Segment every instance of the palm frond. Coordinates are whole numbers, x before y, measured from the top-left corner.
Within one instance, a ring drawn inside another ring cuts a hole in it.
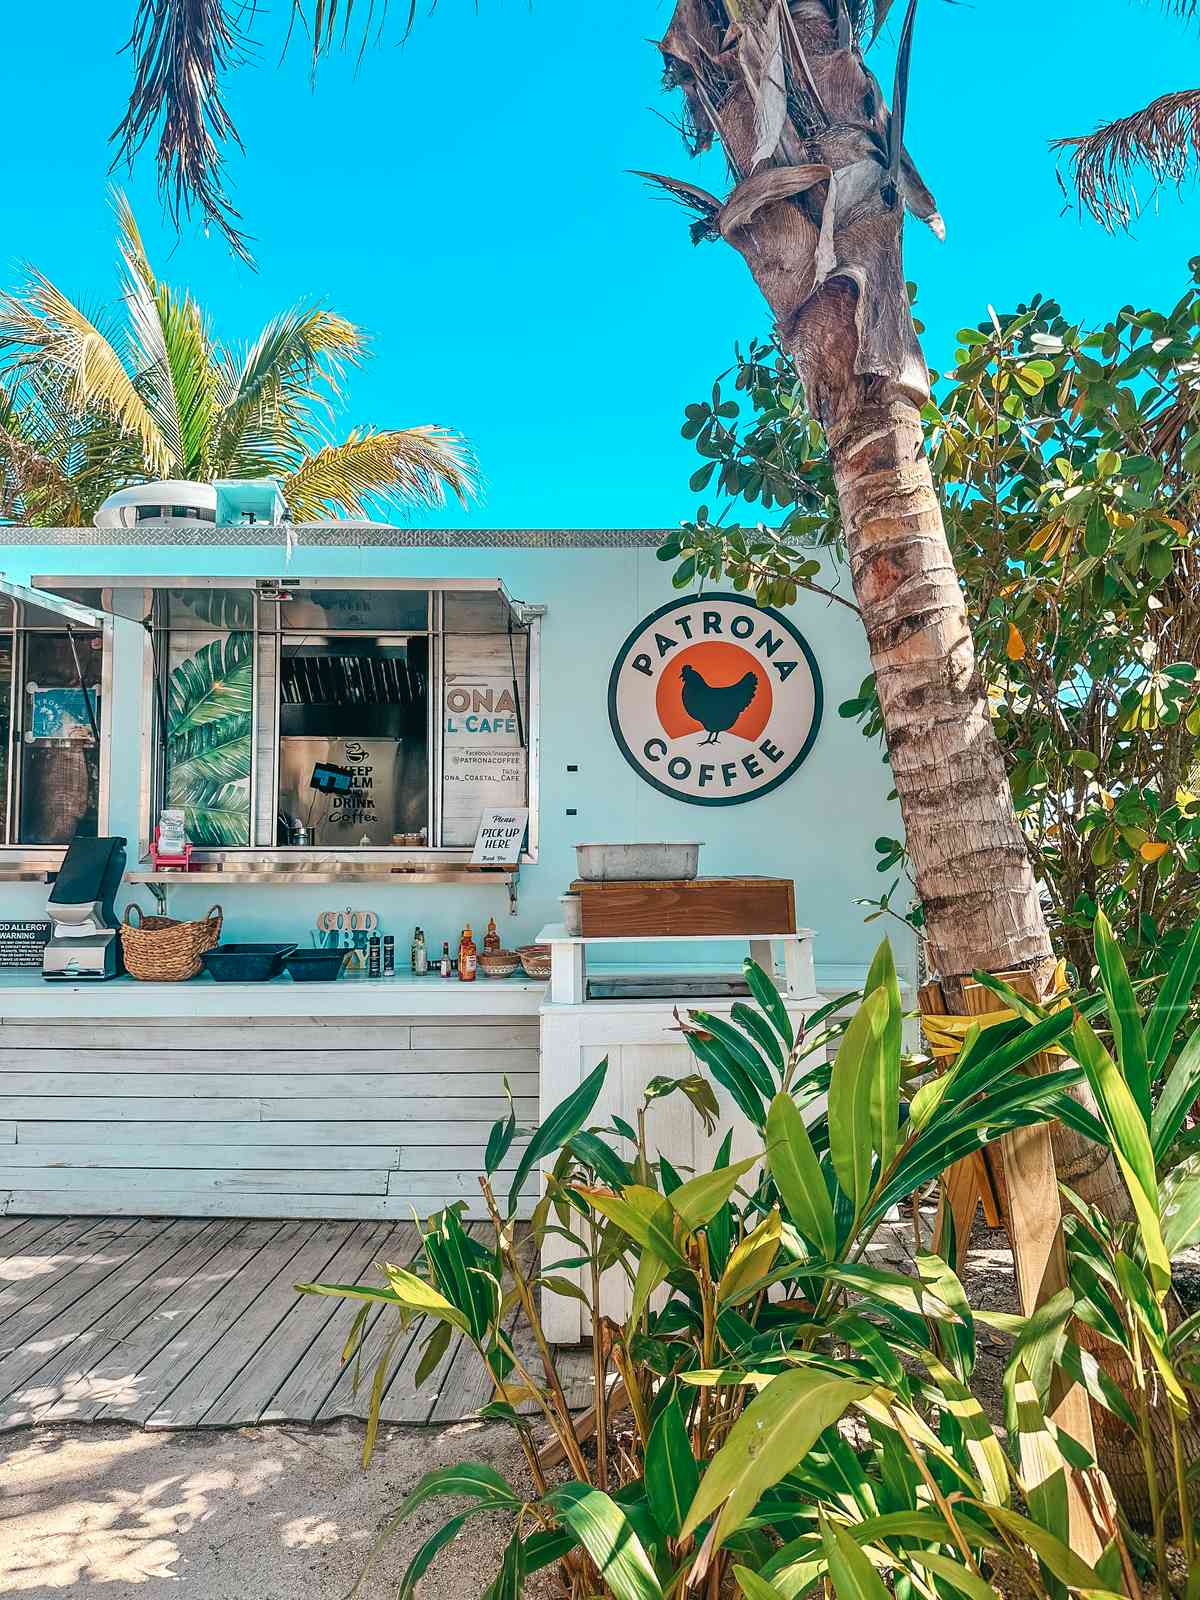
[[[355,518],[369,516],[368,501],[377,500],[386,504],[436,506],[444,504],[448,489],[464,504],[475,488],[474,474],[463,439],[439,427],[423,426],[410,429],[352,432],[344,443],[326,446],[309,456],[281,487],[296,520],[320,520],[335,509]]]
[[[131,323],[139,383],[172,458],[171,472],[187,479],[201,474],[211,434],[218,380],[208,329],[200,307],[188,292],[177,293],[154,277],[134,217],[123,196],[117,197],[122,256],[127,270],[125,300]]]
[[[1180,185],[1200,159],[1200,89],[1190,89],[1163,95],[1141,110],[1099,127],[1091,134],[1054,141],[1051,146],[1070,167],[1070,180],[1080,202],[1104,227],[1126,226],[1141,207],[1133,182],[1139,170],[1147,172],[1155,189],[1167,181]]]
[[[218,417],[211,449],[215,475],[253,475],[266,471],[291,470],[305,454],[299,442],[320,420],[331,418],[333,400],[341,398],[341,383],[346,368],[360,365],[367,352],[367,341],[361,329],[338,314],[321,307],[296,307],[271,320],[239,359],[227,354],[220,365],[217,386]]]
[[[63,399],[79,414],[98,408],[139,440],[147,463],[155,472],[169,467],[170,454],[157,423],[115,346],[83,311],[36,269],[31,268],[24,290],[16,294],[0,293],[0,360],[5,374],[19,381],[35,372],[54,376]]]
[[[204,644],[171,671],[167,686],[167,737],[171,743],[186,736],[195,728],[234,715],[251,716],[253,687],[253,636],[249,632],[232,632],[224,640],[214,640]]]
[[[226,146],[243,147],[221,96],[224,76],[244,60],[249,42],[229,0],[140,0],[126,48],[133,60],[134,80],[126,113],[110,138],[118,145],[113,167],[125,161],[131,168],[135,157],[156,132],[159,191],[176,227],[196,204],[206,220],[220,230],[237,256],[250,262],[246,237],[236,225],[240,218],[223,185],[222,166]],[[254,11],[254,0],[246,0],[236,11]]]

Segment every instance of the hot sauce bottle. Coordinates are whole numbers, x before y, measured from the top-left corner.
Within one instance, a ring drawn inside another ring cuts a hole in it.
[[[484,939],[483,949],[485,953],[490,954],[501,949],[501,938],[497,930],[494,917],[490,917]]]
[[[458,965],[458,975],[461,981],[475,981],[477,973],[477,948],[474,942],[471,928],[469,924],[464,928],[459,948]]]
[[[444,978],[449,978],[452,973],[452,964],[449,950],[448,941],[444,941],[442,954],[439,965],[440,975]]]

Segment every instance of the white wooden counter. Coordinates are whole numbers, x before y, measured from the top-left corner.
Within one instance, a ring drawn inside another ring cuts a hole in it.
[[[490,1124],[507,1111],[501,1080],[508,1075],[524,1127],[538,1119],[538,1012],[545,985],[521,979],[462,983],[438,978],[343,979],[333,984],[218,984],[203,976],[184,984],[109,983],[48,984],[32,973],[0,972],[0,1213],[371,1218],[420,1216],[461,1198],[480,1214],[478,1179]]]
[[[615,1112],[635,1127],[646,1084],[658,1075],[678,1078],[700,1070],[711,1082],[723,1115],[715,1133],[707,1136],[700,1118],[682,1093],[653,1102],[647,1114],[649,1153],[665,1155],[683,1174],[710,1170],[721,1141],[732,1126],[734,1159],[760,1151],[761,1140],[722,1087],[695,1060],[679,1033],[674,1010],[700,1009],[727,1019],[735,999],[587,999],[586,950],[596,947],[610,955],[613,947],[643,943],[689,947],[723,944],[730,948],[731,962],[748,954],[774,978],[795,1025],[826,1002],[816,989],[810,929],[791,935],[741,935],[723,940],[710,934],[694,938],[590,939],[569,936],[560,924],[544,928],[537,939],[552,946],[551,982],[541,1013],[541,1103],[547,1115],[607,1056],[609,1065],[604,1088],[588,1123],[593,1127],[607,1123]],[[575,1299],[545,1292],[541,1314],[548,1338],[557,1343],[576,1343],[588,1333],[585,1308]],[[628,1284],[615,1270],[606,1276],[605,1303],[606,1313],[621,1321],[627,1312]],[[548,1241],[550,1259],[562,1256],[561,1240]],[[578,1278],[578,1272],[566,1269],[558,1275]]]

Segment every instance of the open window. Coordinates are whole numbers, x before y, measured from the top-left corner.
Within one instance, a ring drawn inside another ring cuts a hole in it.
[[[252,852],[257,859],[345,858],[349,862],[383,854],[444,852],[453,861],[470,853],[483,811],[513,805],[530,806],[530,854],[536,854],[537,702],[536,672],[538,609],[511,601],[498,580],[94,579],[38,579],[71,597],[86,580],[107,611],[141,621],[146,629],[147,724],[153,731],[145,757],[145,851],[164,808],[182,809],[188,838],[203,853]]]
[[[66,846],[76,835],[95,836],[103,831],[107,785],[106,732],[110,631],[105,617],[93,608],[0,581],[0,845],[10,852],[16,848],[36,854],[39,848]]]

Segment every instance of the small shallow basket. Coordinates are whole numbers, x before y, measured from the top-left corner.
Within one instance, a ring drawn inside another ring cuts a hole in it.
[[[135,902],[126,907],[120,931],[121,943],[126,969],[136,980],[156,982],[176,982],[191,979],[201,971],[203,954],[216,946],[220,938],[223,919],[222,907],[214,905],[203,920],[183,921],[161,916],[147,916]],[[136,911],[137,921],[132,920]]]
[[[522,967],[527,977],[534,980],[549,979],[551,971],[551,956],[550,947],[544,943],[520,947],[517,952]]]

